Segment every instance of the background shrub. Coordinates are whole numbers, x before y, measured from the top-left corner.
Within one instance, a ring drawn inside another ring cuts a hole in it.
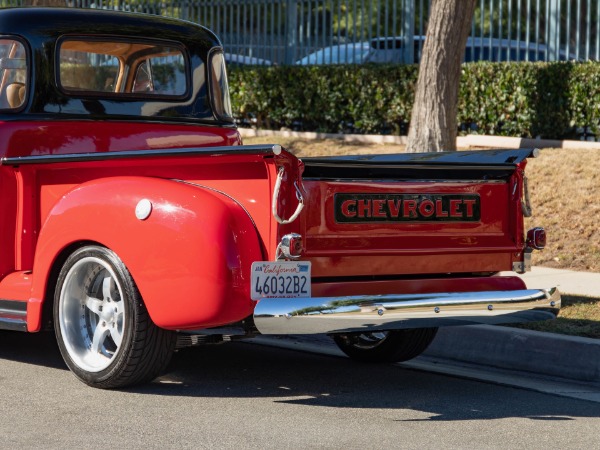
[[[345,65],[341,66],[305,66],[237,67],[230,71],[230,83],[234,112],[240,123],[268,129],[286,128],[295,130],[343,133],[407,134],[410,119],[418,68],[414,65],[399,65],[393,66],[371,65],[357,66]],[[592,62],[582,63],[561,62],[551,63],[481,63],[464,64],[460,90],[458,120],[461,134],[471,133],[526,137],[561,138],[573,137],[584,132],[597,134],[600,123],[600,64]]]

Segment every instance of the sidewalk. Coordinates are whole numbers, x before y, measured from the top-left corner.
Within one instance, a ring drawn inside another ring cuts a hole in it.
[[[600,298],[600,273],[586,272],[580,272],[563,269],[556,269],[537,266],[533,266],[532,271],[518,276],[524,280],[528,288],[544,288],[557,287],[562,294],[576,295]],[[512,272],[503,272],[502,275],[516,275]]]

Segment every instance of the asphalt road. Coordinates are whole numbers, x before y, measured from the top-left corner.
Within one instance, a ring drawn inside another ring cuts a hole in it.
[[[184,350],[177,353],[167,375],[146,386],[122,391],[103,391],[90,388],[77,381],[64,366],[51,335],[29,335],[16,332],[0,332],[0,436],[2,448],[211,448],[261,449],[310,448],[359,449],[398,448],[499,448],[590,449],[599,447],[600,404],[392,366],[370,366],[357,364],[345,359],[243,343],[235,343]]]

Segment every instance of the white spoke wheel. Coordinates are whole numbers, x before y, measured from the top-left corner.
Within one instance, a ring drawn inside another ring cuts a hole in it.
[[[352,359],[363,362],[381,363],[406,361],[415,358],[425,351],[433,340],[437,332],[437,328],[420,328],[411,329],[371,332],[340,334],[333,335],[333,339],[340,349]]]
[[[61,270],[57,281],[54,303],[54,325],[61,353],[67,365],[78,378],[89,385],[102,388],[117,388],[150,381],[166,368],[175,345],[175,333],[156,327],[149,317],[133,279],[120,259],[110,250],[97,246],[87,246],[77,250],[68,257]]]

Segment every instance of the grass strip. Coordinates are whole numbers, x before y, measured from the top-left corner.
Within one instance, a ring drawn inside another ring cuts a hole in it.
[[[533,322],[510,325],[518,328],[576,336],[600,339],[600,299],[591,297],[562,294],[562,307],[559,316],[556,320],[552,320],[537,322]]]

